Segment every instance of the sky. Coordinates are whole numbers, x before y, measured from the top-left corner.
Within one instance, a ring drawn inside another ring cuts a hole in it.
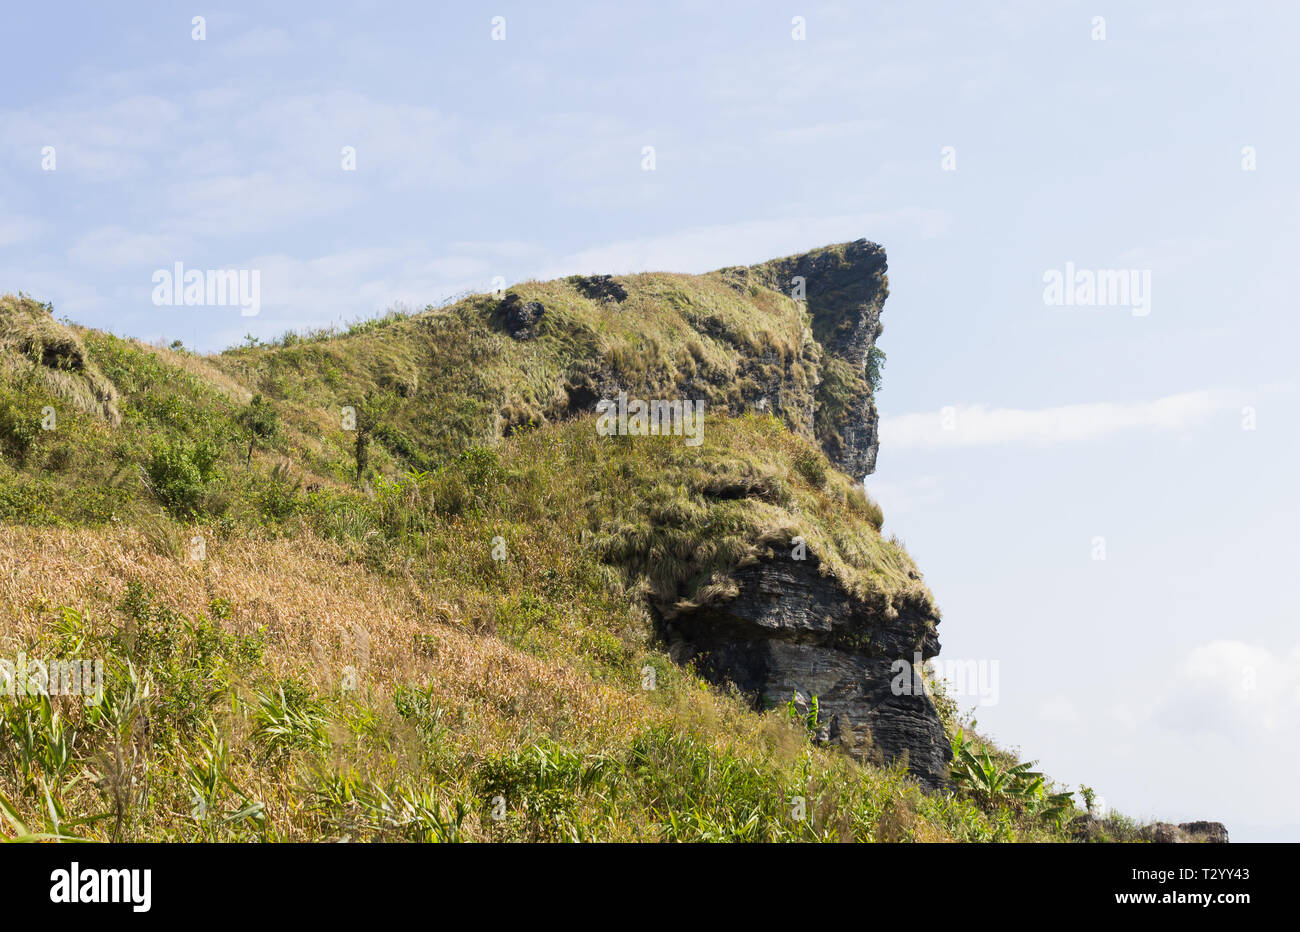
[[[957,690],[983,730],[1072,787],[1093,786],[1109,806],[1138,818],[1223,820],[1235,840],[1300,840],[1299,635],[1296,318],[1300,137],[1295,111],[1300,6],[1283,2],[715,3],[312,3],[263,4],[5,4],[0,21],[0,288],[53,301],[56,316],[143,340],[179,340],[201,351],[429,304],[508,282],[586,272],[706,271],[865,237],[889,252],[879,466],[865,484],[921,568],[943,611],[941,658],[981,671]],[[182,268],[258,271],[257,314],[232,306],[156,305],[155,273]],[[1134,289],[1109,301],[1084,292],[1083,272],[1114,273]],[[1076,285],[1070,300],[1049,294],[1054,273]]]

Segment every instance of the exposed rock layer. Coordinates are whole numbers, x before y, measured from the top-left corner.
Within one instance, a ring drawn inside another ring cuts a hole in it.
[[[681,662],[695,660],[702,675],[718,683],[733,683],[759,707],[817,698],[819,737],[859,758],[887,762],[904,759],[912,775],[931,788],[945,781],[950,750],[935,708],[911,671],[916,653],[925,659],[938,654],[937,617],[928,603],[919,599],[896,606],[866,604],[847,593],[833,577],[821,575],[812,556],[802,561],[782,557],[737,570],[738,595],[733,600],[680,614],[664,624],[672,655]]]
[[[801,287],[812,319],[813,335],[829,355],[848,364],[853,377],[847,381],[827,372],[817,390],[818,434],[832,462],[858,480],[874,472],[878,448],[878,418],[873,392],[863,377],[869,355],[882,332],[880,316],[888,292],[887,259],[883,246],[862,239],[834,248],[829,248],[771,261],[748,269],[752,276],[767,286],[791,295]]]
[[[1144,827],[1142,833],[1144,839],[1154,843],[1229,843],[1228,829],[1220,822],[1195,821],[1175,825],[1163,822],[1156,822]]]

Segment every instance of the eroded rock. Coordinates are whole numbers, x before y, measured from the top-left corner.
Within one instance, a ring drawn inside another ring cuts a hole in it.
[[[502,322],[510,336],[517,340],[527,340],[534,337],[537,322],[544,316],[545,308],[540,302],[523,302],[519,295],[512,292],[506,294],[498,310]]]
[[[801,561],[780,558],[742,568],[735,575],[739,593],[729,601],[679,613],[663,624],[672,655],[680,662],[695,661],[700,674],[718,684],[733,683],[759,708],[783,705],[794,697],[817,698],[819,710],[818,737],[861,759],[882,762],[905,761],[911,774],[929,788],[945,782],[951,751],[933,703],[922,689],[895,690],[894,686],[904,675],[910,680],[911,663],[918,652],[924,659],[938,654],[937,615],[927,600],[919,596],[896,606],[870,605],[851,596],[833,577],[820,575],[815,558]]]
[[[578,290],[587,297],[596,300],[603,300],[617,303],[627,299],[627,292],[623,285],[610,275],[593,275],[591,276],[576,276],[570,279]]]

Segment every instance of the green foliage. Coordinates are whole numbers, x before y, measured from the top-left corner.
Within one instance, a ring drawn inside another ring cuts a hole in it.
[[[193,803],[190,815],[202,828],[204,841],[237,840],[241,828],[251,827],[258,833],[264,833],[266,828],[265,805],[261,802],[253,799],[235,783],[231,776],[231,754],[229,745],[214,723],[210,725],[207,738],[197,740],[199,754],[185,766],[184,775],[186,785]],[[232,798],[238,801],[232,805],[228,804]]]
[[[0,405],[0,452],[6,458],[20,465],[25,461],[29,452],[41,429],[39,413],[32,411],[26,411],[17,401],[9,400]]]
[[[308,507],[308,503],[300,494],[303,482],[301,476],[292,477],[283,464],[276,464],[267,478],[255,482],[253,498],[261,515],[272,522],[281,522],[299,513]]]
[[[310,693],[294,681],[281,683],[276,693],[259,693],[255,696],[257,705],[252,718],[253,725],[252,738],[270,759],[281,760],[294,750],[322,750],[329,746],[327,720],[319,703]]]
[[[318,777],[311,791],[308,808],[321,823],[324,831],[342,841],[399,841],[429,843],[455,843],[463,841],[463,827],[469,812],[469,805],[457,799],[445,808],[436,790],[403,786],[385,788],[372,779],[364,779],[354,774],[334,773]]]
[[[796,691],[786,703],[785,710],[791,721],[810,736],[815,736],[819,723],[819,697],[815,695],[805,701]]]
[[[1057,823],[1066,814],[1074,810],[1071,793],[1048,793],[1043,773],[1032,771],[1034,761],[1007,765],[995,761],[986,747],[976,754],[960,728],[952,740],[953,761],[952,776],[953,782],[987,809],[1009,806],[1019,809],[1027,808]]]
[[[249,445],[246,460],[246,465],[250,464],[256,440],[268,441],[275,436],[279,428],[279,418],[274,406],[260,394],[253,396],[249,403],[239,414],[238,421],[247,433]]]
[[[868,351],[865,364],[865,377],[874,394],[879,391],[882,376],[882,372],[886,359],[886,352],[873,344]]]
[[[577,818],[580,796],[607,797],[614,766],[610,759],[601,755],[581,755],[552,742],[541,742],[509,755],[487,759],[478,768],[477,781],[488,804],[488,819],[495,819],[490,810],[505,807],[505,818],[500,820],[500,830],[528,841],[583,841],[583,829]]]
[[[160,502],[177,517],[192,518],[202,514],[210,484],[218,479],[217,463],[219,451],[215,444],[207,441],[180,441],[155,441],[150,460],[145,470],[150,487]]]

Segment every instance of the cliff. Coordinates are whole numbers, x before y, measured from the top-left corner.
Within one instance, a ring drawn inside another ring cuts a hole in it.
[[[503,292],[204,355],[58,322],[49,306],[20,295],[0,300],[0,657],[102,658],[104,714],[59,698],[71,771],[32,772],[32,760],[64,760],[59,754],[14,759],[0,742],[0,802],[39,829],[52,810],[94,838],[229,840],[1065,840],[1133,835],[1127,822],[1092,825],[1040,783],[1013,799],[992,797],[957,774],[945,724],[911,664],[938,654],[939,611],[918,570],[861,486],[876,461],[880,320],[888,289],[884,249],[864,240],[696,276],[661,272],[521,282]],[[0,732],[44,737],[52,720],[32,697],[0,705]],[[663,415],[649,431],[624,409],[641,403]],[[196,793],[220,821],[184,820]],[[148,782],[158,793],[141,801],[119,789]],[[220,763],[223,779],[199,785],[193,775]]]

